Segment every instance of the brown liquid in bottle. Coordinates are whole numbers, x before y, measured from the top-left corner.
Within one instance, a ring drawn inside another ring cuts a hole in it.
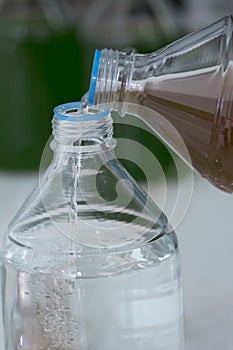
[[[191,157],[193,167],[204,177],[205,177],[217,187],[229,193],[233,192],[233,96],[233,64],[232,62],[224,73],[219,66],[203,69],[192,74],[191,72],[175,74],[161,78],[154,77],[150,80],[145,82],[144,90],[139,92],[132,91],[128,93],[127,101],[133,103],[148,107],[161,114],[176,128],[186,145]]]

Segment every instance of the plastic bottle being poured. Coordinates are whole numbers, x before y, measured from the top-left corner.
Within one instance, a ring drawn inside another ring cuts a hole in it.
[[[187,146],[193,168],[217,187],[229,193],[233,193],[233,95],[233,80],[232,17],[228,16],[215,23],[190,34],[159,50],[149,54],[127,53],[110,49],[97,50],[94,59],[90,87],[88,94],[88,104],[93,105],[108,103],[111,110],[116,110],[123,115],[127,112],[136,115],[143,120],[171,147],[188,162],[186,157],[179,148],[178,142],[169,129],[164,127],[162,120],[167,120],[175,127]]]
[[[116,142],[113,136],[113,122],[108,110],[93,108],[83,111],[78,103],[59,105],[55,110],[53,121],[53,139],[51,146],[54,151],[54,158],[40,180],[40,184],[35,189],[15,217],[4,237],[0,253],[1,263],[1,290],[3,329],[5,350],[21,349],[92,350],[144,349],[151,350],[183,350],[183,318],[180,273],[180,258],[177,238],[165,215],[125,170],[115,156],[114,149]]]

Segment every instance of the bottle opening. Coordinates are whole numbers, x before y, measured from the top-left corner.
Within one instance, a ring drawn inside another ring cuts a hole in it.
[[[82,102],[71,102],[73,103],[68,103],[57,106],[54,110],[54,117],[60,120],[75,121],[88,121],[100,119],[105,117],[109,114],[109,110],[107,109],[103,109],[89,106],[87,105],[84,109]]]

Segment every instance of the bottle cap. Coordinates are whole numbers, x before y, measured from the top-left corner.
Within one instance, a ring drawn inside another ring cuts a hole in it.
[[[87,106],[87,108],[83,108],[82,106],[82,102],[71,102],[73,103],[68,103],[60,105],[54,108],[54,117],[60,120],[75,121],[81,122],[79,121],[88,121],[95,120],[106,117],[109,113],[109,109],[102,109],[98,107],[98,108],[94,106]]]

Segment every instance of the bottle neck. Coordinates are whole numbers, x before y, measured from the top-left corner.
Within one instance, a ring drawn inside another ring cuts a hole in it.
[[[105,103],[111,104],[112,103],[125,101],[125,95],[129,89],[129,87],[131,84],[132,76],[134,68],[135,55],[134,51],[127,53],[116,50],[108,49],[104,49],[96,52],[95,60],[96,66],[96,76],[92,76],[92,80],[91,85],[89,92],[89,104],[93,104],[97,105]]]
[[[210,68],[216,70],[219,66],[224,73],[233,59],[232,40],[232,17],[228,16],[207,27],[193,33],[164,47],[157,51],[146,54],[140,54],[133,51],[127,53],[110,49],[104,49],[100,51],[96,51],[94,59],[90,85],[88,101],[89,105],[96,105],[108,103],[110,109],[114,109],[114,103],[124,102],[139,103],[137,94],[144,92],[146,84],[150,82],[150,78],[154,82],[158,82],[168,80],[168,85],[171,80],[177,79],[181,82],[189,77],[198,76],[210,72]],[[169,93],[169,88],[166,89]]]
[[[90,87],[88,94],[88,105],[95,105],[108,104],[110,111],[115,109],[123,115],[124,111],[120,110],[124,108],[123,104],[119,105],[116,105],[117,103],[132,102],[132,99],[128,93],[135,94],[139,91],[143,91],[147,79],[154,74],[158,64],[157,59],[157,53],[145,54],[136,54],[133,50],[128,53],[116,50],[108,49],[104,49],[100,51],[96,51],[94,59]]]
[[[111,116],[108,111],[95,108],[89,108],[86,110],[82,109],[80,103],[72,103],[59,106],[54,110],[54,116],[52,123],[53,134],[54,138],[51,145],[52,149],[56,152],[83,153],[88,153],[102,151],[111,148],[115,146],[115,141],[113,138],[113,122]]]

